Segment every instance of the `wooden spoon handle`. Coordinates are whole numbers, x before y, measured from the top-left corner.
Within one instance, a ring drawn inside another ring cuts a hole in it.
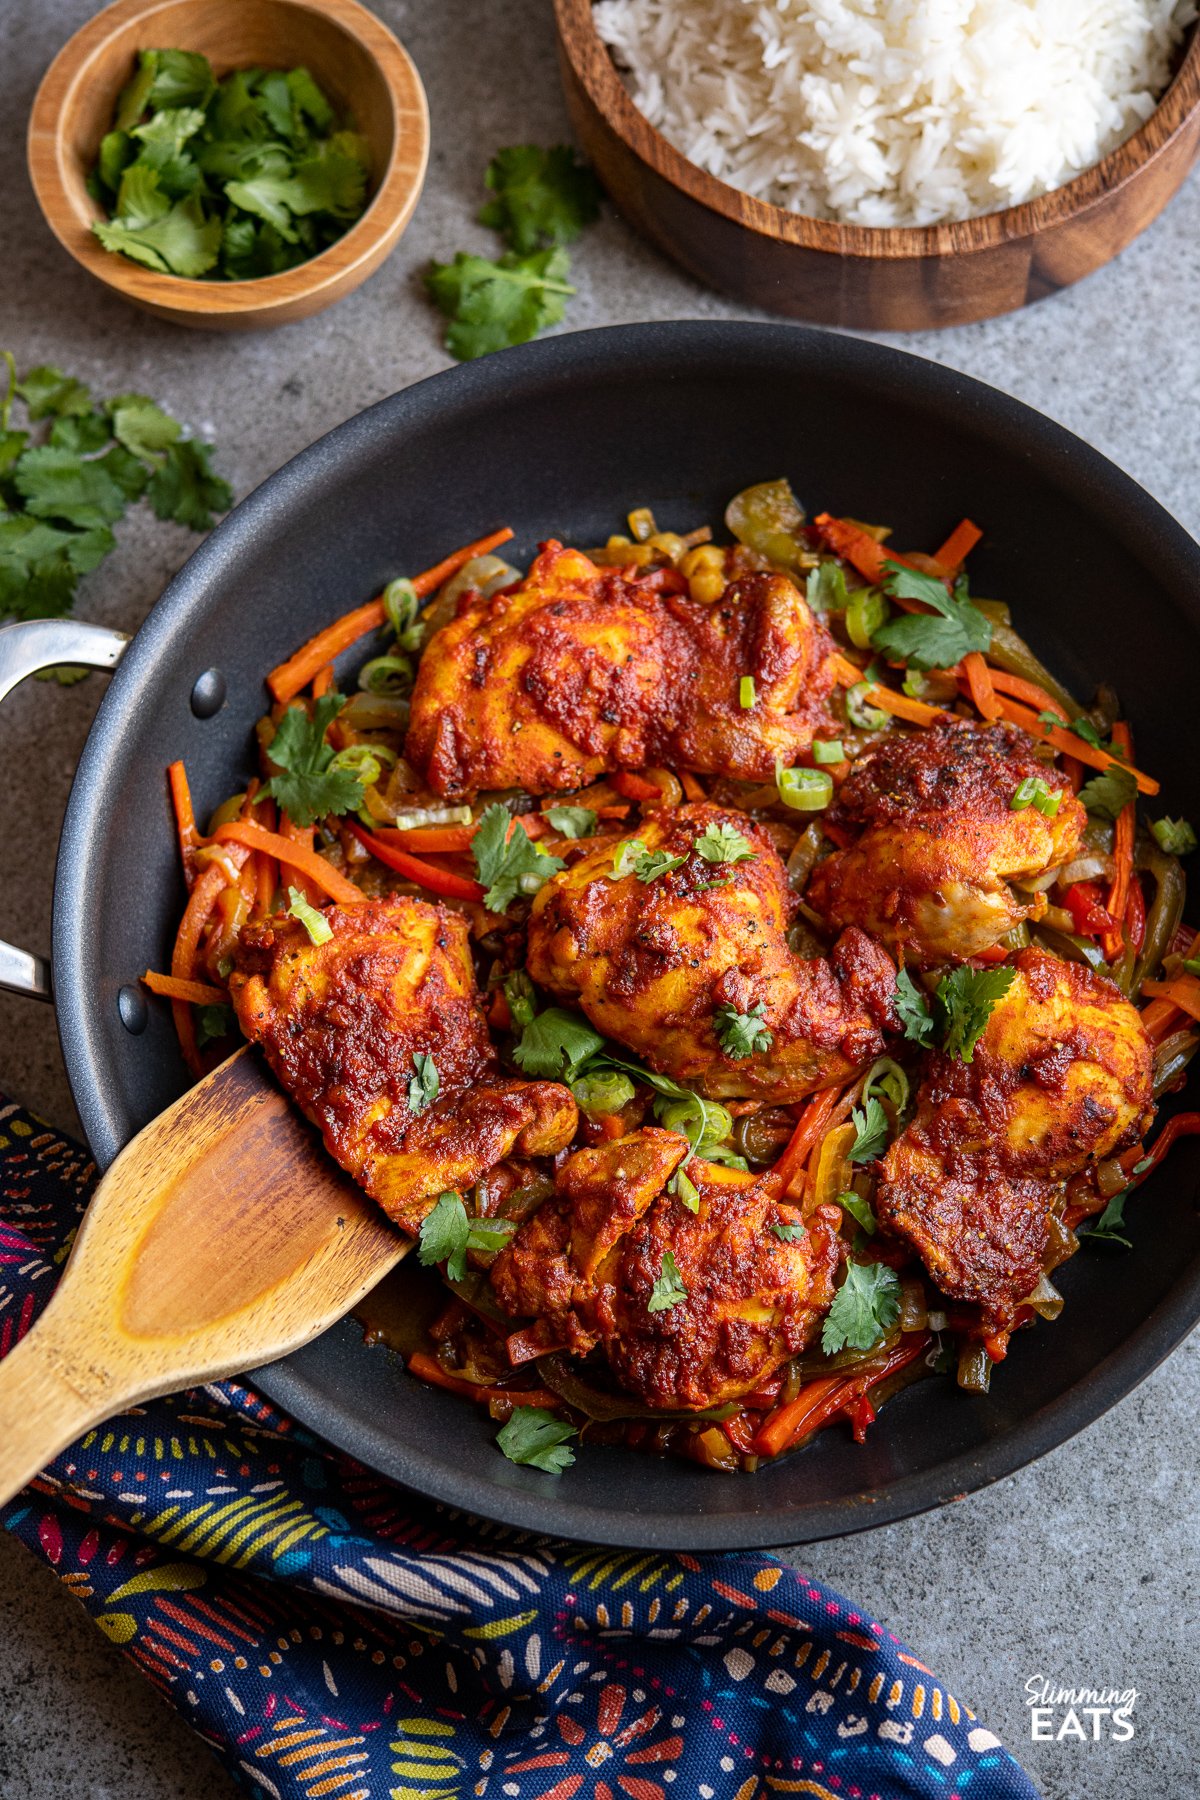
[[[0,1363],[0,1506],[7,1502],[56,1455],[81,1434],[121,1407],[124,1396],[112,1393],[100,1370],[89,1370],[77,1386],[54,1341],[51,1313],[31,1330]]]

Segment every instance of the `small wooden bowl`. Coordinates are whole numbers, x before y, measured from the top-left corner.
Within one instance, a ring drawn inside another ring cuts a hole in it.
[[[957,223],[925,228],[866,228],[802,216],[753,198],[693,165],[637,111],[593,23],[591,0],[554,0],[563,84],[576,134],[620,212],[700,281],[750,304],[811,321],[859,329],[910,330],[956,325],[1011,311],[1072,284],[1108,262],[1154,219],[1179,188],[1200,150],[1200,28],[1195,26],[1173,81],[1152,117],[1130,139],[1069,184],[1028,203]]]
[[[393,249],[413,213],[424,180],[429,144],[428,109],[420,78],[407,52],[373,14],[355,0],[117,0],[82,27],[54,58],[35,97],[28,134],[28,161],[35,194],[48,223],[61,243],[90,274],[147,311],[180,324],[212,330],[272,326],[312,315],[358,287]],[[220,77],[237,66],[308,67],[342,119],[351,118],[372,150],[372,189],[367,210],[336,243],[293,270],[248,281],[192,280],[155,272],[104,249],[89,227],[103,215],[84,185],[112,122],[118,95],[132,74],[139,49],[168,48],[204,52]]]

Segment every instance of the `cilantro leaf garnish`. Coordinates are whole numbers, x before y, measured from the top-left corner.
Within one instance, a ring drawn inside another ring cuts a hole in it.
[[[853,1190],[846,1190],[837,1195],[836,1204],[843,1208],[857,1223],[868,1236],[874,1235],[877,1228],[877,1222],[870,1204]]]
[[[1015,970],[1004,966],[974,970],[964,964],[942,978],[937,990],[937,1007],[943,1034],[943,1046],[946,1054],[967,1063],[973,1061],[975,1046],[986,1028],[993,1008],[1007,993],[1015,977]]]
[[[409,1081],[407,1095],[409,1109],[414,1115],[423,1112],[436,1100],[440,1087],[440,1078],[433,1056],[424,1052],[413,1052],[414,1072]]]
[[[1095,748],[1105,748],[1104,743],[1100,733],[1090,719],[1081,715],[1069,721],[1056,711],[1049,709],[1044,709],[1037,714],[1039,722],[1045,725],[1066,730]]]
[[[856,1107],[851,1110],[850,1119],[855,1129],[855,1137],[849,1153],[850,1162],[867,1163],[877,1159],[887,1144],[890,1127],[888,1116],[880,1100],[873,1095],[866,1098],[863,1108]]]
[[[536,1078],[559,1080],[573,1078],[585,1062],[604,1047],[604,1039],[578,1014],[556,1007],[550,1007],[533,1017],[523,1028],[513,1047],[513,1058],[524,1073]]]
[[[753,860],[757,855],[746,836],[726,822],[708,826],[703,834],[696,839],[694,846],[695,851],[708,862],[715,864],[736,864],[746,860]]]
[[[197,1014],[197,1047],[202,1048],[211,1042],[219,1041],[232,1034],[234,1023],[233,1009],[224,1003],[209,1005],[199,1008]]]
[[[714,1029],[722,1050],[732,1059],[739,1060],[769,1049],[773,1042],[773,1033],[762,1022],[765,1016],[765,1002],[757,1001],[744,1014],[728,1004],[719,1007],[714,1016]]]
[[[594,835],[597,829],[598,815],[593,809],[580,806],[560,805],[547,808],[544,815],[555,829],[569,839],[578,839]]]
[[[547,879],[564,866],[562,859],[540,850],[529,836],[524,826],[499,803],[492,803],[481,815],[471,846],[480,883],[485,887],[484,904],[489,911],[502,914],[518,895],[529,896],[537,892]]]
[[[602,191],[594,174],[568,146],[515,145],[499,150],[485,173],[485,184],[495,197],[480,210],[479,222],[498,231],[513,251],[522,256],[549,245],[563,246],[572,242],[598,217]]]
[[[417,1249],[419,1263],[424,1267],[444,1263],[448,1280],[461,1283],[466,1273],[466,1256],[469,1249],[489,1253],[502,1249],[516,1228],[514,1221],[497,1218],[468,1217],[461,1195],[455,1192],[443,1192],[420,1225]]]
[[[446,347],[458,360],[470,360],[495,350],[527,342],[544,329],[562,321],[567,299],[576,291],[568,282],[569,260],[566,251],[556,247],[521,257],[510,252],[495,260],[460,251],[450,263],[433,263],[425,276],[427,288],[436,305],[451,322],[445,338]]]
[[[1135,777],[1127,770],[1115,764],[1087,781],[1079,791],[1078,798],[1090,815],[1109,820],[1115,820],[1128,804],[1135,800],[1138,792]]]
[[[891,1329],[900,1313],[900,1282],[897,1273],[885,1264],[863,1264],[852,1261],[847,1264],[845,1279],[835,1294],[822,1329],[822,1349],[828,1355],[836,1354],[846,1347],[867,1351]]]
[[[650,851],[643,841],[637,838],[622,842],[616,854],[609,872],[610,879],[620,879],[632,873],[640,883],[647,884],[681,866],[687,859],[686,854],[673,856],[662,850]]]
[[[923,670],[951,667],[970,651],[986,651],[992,644],[992,623],[970,599],[966,578],[959,578],[951,595],[941,580],[921,573],[889,560],[883,586],[894,597],[921,601],[934,609],[932,614],[907,614],[891,620],[876,629],[871,638],[872,645],[894,661],[906,663]]]
[[[806,1236],[806,1227],[800,1221],[784,1221],[776,1220],[770,1224],[769,1229],[779,1240],[785,1243],[791,1243],[798,1242]]]
[[[902,968],[898,974],[895,993],[895,1009],[906,1039],[929,1048],[936,1039],[936,1027],[927,994],[913,979],[906,969]]]
[[[668,1310],[687,1299],[688,1294],[672,1252],[668,1250],[664,1252],[659,1277],[655,1280],[646,1309],[652,1313]]]
[[[508,1460],[520,1465],[535,1467],[550,1474],[558,1475],[575,1462],[575,1456],[565,1441],[576,1434],[576,1427],[545,1409],[532,1407],[516,1407],[496,1438],[496,1443]]]
[[[331,940],[333,934],[332,928],[321,911],[309,903],[305,896],[295,886],[289,886],[288,891],[289,904],[287,910],[288,914],[303,926],[312,944],[317,947]]]
[[[326,741],[327,729],[345,703],[343,695],[331,691],[314,702],[311,717],[303,705],[293,704],[284,711],[268,750],[269,760],[281,770],[265,784],[265,790],[297,825],[307,827],[321,817],[357,812],[363,802],[363,784],[346,769],[330,768],[336,754]]]
[[[1098,1242],[1115,1244],[1131,1250],[1132,1242],[1120,1233],[1120,1228],[1125,1227],[1124,1208],[1130,1192],[1130,1188],[1125,1188],[1112,1197],[1093,1228],[1079,1233],[1080,1237]]]

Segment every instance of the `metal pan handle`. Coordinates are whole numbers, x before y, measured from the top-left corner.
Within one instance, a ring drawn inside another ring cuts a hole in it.
[[[74,664],[102,670],[114,669],[129,642],[127,635],[110,629],[66,619],[24,621],[0,628],[0,703],[19,682],[45,669],[62,664]],[[50,966],[47,959],[0,940],[0,989],[44,1000],[52,999]]]

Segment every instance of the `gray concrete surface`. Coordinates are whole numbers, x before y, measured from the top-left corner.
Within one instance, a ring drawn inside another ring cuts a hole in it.
[[[1195,1792],[1198,1751],[1194,1634],[1200,1563],[1194,1516],[1200,1353],[1194,1341],[1107,1419],[1033,1468],[934,1517],[807,1549],[803,1564],[858,1598],[908,1640],[1012,1746],[1051,1800],[1181,1800]],[[38,78],[59,44],[96,9],[85,0],[0,0],[0,245],[0,337],[23,364],[53,359],[109,392],[145,390],[218,439],[220,466],[243,495],[292,453],[349,414],[445,364],[436,318],[421,297],[417,276],[428,257],[491,243],[473,221],[484,163],[502,143],[560,140],[564,133],[547,0],[377,0],[377,9],[413,51],[429,90],[435,138],[428,187],[414,223],[391,260],[361,291],[327,314],[273,334],[233,339],[184,332],[139,316],[89,283],[57,247],[41,222],[22,172],[24,123]],[[1200,531],[1200,495],[1193,477],[1200,443],[1200,180],[1194,178],[1164,217],[1120,262],[1079,288],[1023,315],[897,343],[1005,388],[1080,432],[1147,486],[1193,531]],[[203,1749],[20,1548],[0,1538],[0,1797],[175,1800],[234,1792]],[[0,730],[1,935],[45,949],[55,844],[73,767],[102,689],[98,677],[71,691],[31,683],[8,704]],[[609,216],[578,248],[571,327],[650,318],[736,316],[740,310],[696,287]],[[120,550],[84,587],[82,616],[132,629],[195,540],[138,512],[120,529]],[[1136,1736],[1126,1744],[1032,1743],[1023,1684],[1037,1674],[1067,1686],[1137,1687]],[[75,1120],[49,1010],[0,996],[0,1085],[66,1128]]]

